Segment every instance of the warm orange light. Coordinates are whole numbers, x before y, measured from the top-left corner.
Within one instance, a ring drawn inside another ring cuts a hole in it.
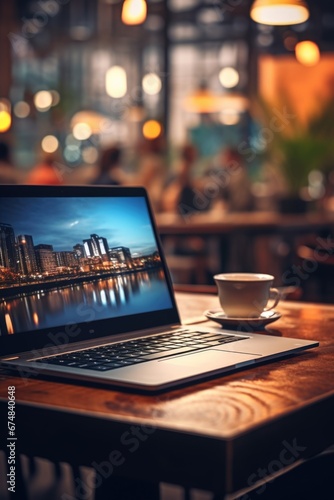
[[[185,99],[184,106],[187,111],[198,113],[215,113],[221,109],[220,97],[216,95],[209,90],[205,88],[201,88],[191,94]]]
[[[145,0],[125,0],[122,9],[122,23],[129,25],[135,25],[143,23],[145,21],[147,13],[147,6]]]
[[[318,46],[314,42],[310,41],[304,41],[296,44],[295,48],[295,52],[296,58],[300,63],[306,66],[314,66],[319,62],[320,58],[320,52]]]
[[[250,15],[255,22],[270,25],[291,25],[303,23],[309,18],[309,11],[306,3],[302,0],[255,0],[251,8]]]
[[[11,114],[11,105],[9,100],[4,98],[0,99],[0,133],[7,132],[11,126],[12,121]]]
[[[146,139],[150,139],[151,140],[155,139],[161,135],[162,129],[161,124],[155,120],[149,120],[143,124],[143,134]]]
[[[5,316],[5,321],[7,329],[8,334],[13,334],[14,332],[14,330],[12,322],[10,315],[11,314],[6,313]]]
[[[184,102],[184,108],[188,111],[196,113],[203,113],[203,114],[220,112],[225,109],[233,109],[239,112],[244,112],[248,106],[248,99],[240,93],[235,92],[231,92],[224,94],[217,95],[206,89],[200,89],[187,97]]]
[[[10,129],[12,120],[11,119],[11,114],[7,111],[0,111],[0,133],[2,133],[6,132]]]

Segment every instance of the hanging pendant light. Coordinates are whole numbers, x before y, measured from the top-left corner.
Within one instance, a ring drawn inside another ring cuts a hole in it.
[[[185,98],[183,106],[186,111],[204,114],[219,112],[221,108],[219,95],[216,94],[209,90],[206,85],[202,83],[198,89],[191,93]]]
[[[147,6],[145,0],[125,0],[123,4],[122,11],[122,23],[129,25],[135,25],[143,23],[145,21],[147,13]]]
[[[251,8],[250,15],[255,22],[268,25],[293,25],[305,22],[309,17],[309,11],[306,3],[302,0],[255,0]]]

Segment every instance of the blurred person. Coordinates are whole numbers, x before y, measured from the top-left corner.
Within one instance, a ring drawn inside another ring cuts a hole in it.
[[[216,195],[212,200],[212,209],[216,209],[216,204],[223,204],[225,210],[232,212],[239,212],[253,210],[255,205],[251,181],[248,174],[247,169],[242,157],[236,148],[232,147],[228,147],[221,150],[217,159],[217,164],[206,173],[206,178],[212,183],[216,183],[217,188]]]
[[[209,182],[216,186],[216,193],[212,200],[212,205],[210,209],[211,214],[218,214],[229,212],[245,212],[254,210],[255,206],[254,196],[252,192],[252,185],[247,170],[246,165],[237,149],[233,147],[226,147],[220,151],[217,159],[217,163],[214,168],[207,172],[206,176]],[[232,272],[249,272],[252,267],[252,253],[244,250],[250,246],[247,234],[237,232],[232,234],[227,238],[221,238],[218,253],[220,257],[220,269],[227,269]]]
[[[61,163],[57,161],[57,157],[53,154],[44,153],[41,158],[41,161],[34,166],[27,175],[25,182],[26,184],[35,185],[59,185],[63,184],[63,171]]]
[[[122,159],[122,150],[118,145],[114,145],[109,147],[102,151],[100,159],[98,166],[98,172],[96,176],[90,181],[91,184],[96,185],[121,185],[126,183],[126,178],[122,168],[121,157]]]
[[[188,143],[181,148],[178,161],[176,167],[176,172],[167,183],[164,192],[163,205],[163,209],[168,212],[175,212],[185,216],[208,209],[210,201],[201,195],[200,185],[200,181],[195,179],[194,174],[195,165],[198,158],[198,152],[196,147],[192,144]]]
[[[176,171],[166,184],[164,191],[162,206],[164,211],[175,213],[184,217],[192,216],[207,210],[210,202],[203,196],[200,189],[199,182],[194,175],[194,171],[198,157],[198,150],[193,144],[187,143],[180,149],[179,156],[176,165]],[[172,238],[166,241],[165,244],[167,254],[174,259],[174,264],[171,263],[172,275],[185,269],[194,266],[189,277],[181,279],[193,282],[202,283],[206,282],[207,244],[204,238],[196,236],[190,236],[186,238]],[[178,262],[179,269],[175,268],[175,262]]]
[[[11,157],[11,153],[9,145],[5,141],[0,141],[0,184],[17,184],[21,182],[21,177],[15,168],[12,162]]]

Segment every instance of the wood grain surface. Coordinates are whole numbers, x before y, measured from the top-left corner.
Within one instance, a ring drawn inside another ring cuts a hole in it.
[[[66,383],[53,380],[32,379],[26,380],[0,373],[0,398],[5,404],[8,385],[15,385],[17,406],[20,410],[22,419],[29,418],[29,412],[36,417],[39,409],[42,417],[56,415],[66,437],[73,425],[78,433],[82,417],[82,432],[87,432],[83,418],[93,418],[97,442],[102,449],[103,436],[98,437],[100,421],[102,429],[109,428],[111,436],[120,425],[149,425],[161,431],[159,445],[159,457],[163,452],[170,458],[170,446],[180,445],[190,464],[198,443],[214,456],[215,446],[225,445],[225,453],[221,452],[222,464],[228,462],[230,466],[226,470],[226,491],[234,491],[244,486],[256,465],[266,463],[279,455],[285,441],[303,443],[306,455],[312,455],[334,442],[334,436],[332,423],[334,402],[334,307],[325,305],[282,301],[276,309],[283,314],[278,321],[269,325],[261,334],[319,340],[320,346],[309,351],[229,375],[222,376],[157,395],[144,395],[75,383]],[[178,293],[177,298],[181,318],[187,321],[194,316],[200,318],[205,310],[218,307],[218,298],[213,295]],[[188,468],[187,479],[202,487],[206,486],[207,470],[203,465],[196,469],[198,459],[193,458],[192,466]],[[180,470],[170,461],[156,472],[157,477],[164,471],[168,480],[177,479]],[[212,470],[218,465],[210,460],[206,465],[211,468],[210,484],[217,489],[218,477]],[[187,440],[190,435],[195,448],[186,450],[182,437]],[[29,421],[26,428],[34,433],[34,423]],[[149,448],[151,453],[145,459],[151,461],[155,448]],[[47,453],[47,449],[40,445],[40,454]],[[62,439],[50,433],[47,439]],[[224,482],[220,464],[219,480]],[[212,321],[202,325],[217,326]],[[71,422],[74,415],[78,424]],[[150,446],[158,442],[151,439]],[[151,475],[155,465],[153,459]]]
[[[283,315],[278,321],[269,325],[263,334],[320,340],[320,347],[286,359],[274,362],[252,369],[243,370],[233,375],[227,375],[155,396],[134,394],[97,387],[87,387],[81,383],[74,384],[36,379],[23,380],[18,377],[1,376],[0,395],[5,398],[8,385],[16,385],[17,400],[45,405],[91,412],[97,412],[111,418],[119,417],[152,424],[224,437],[230,436],[245,429],[251,425],[257,425],[267,419],[278,415],[334,390],[334,307],[317,304],[308,304],[289,302],[282,302],[277,309]],[[194,316],[199,317],[206,309],[219,307],[216,296],[177,294],[180,313],[183,320],[187,321]],[[212,322],[208,322],[204,325],[217,326]]]

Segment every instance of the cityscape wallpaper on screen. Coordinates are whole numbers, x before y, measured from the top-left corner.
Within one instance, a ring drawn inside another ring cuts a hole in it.
[[[64,325],[171,308],[171,301],[156,241],[146,203],[145,198],[12,198],[2,199],[0,203],[0,320],[1,335],[32,331]]]

